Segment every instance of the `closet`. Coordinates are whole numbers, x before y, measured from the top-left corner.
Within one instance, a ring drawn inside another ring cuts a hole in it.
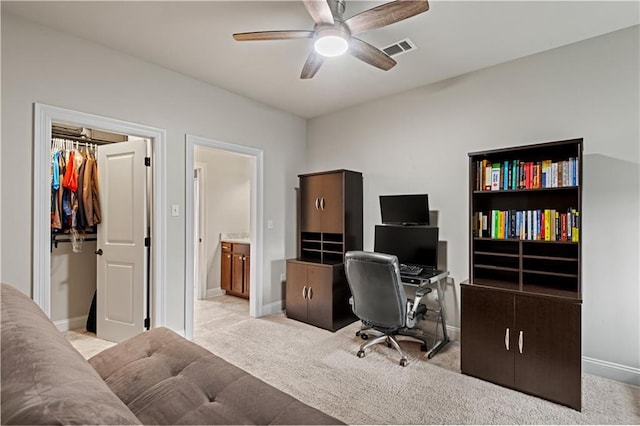
[[[85,329],[95,332],[98,324],[95,306],[98,276],[107,276],[104,271],[103,245],[98,248],[100,231],[104,233],[104,214],[110,212],[111,221],[111,240],[126,240],[130,222],[135,223],[137,228],[143,227],[146,236],[150,222],[147,217],[140,221],[134,220],[132,216],[149,215],[145,200],[149,199],[146,175],[134,175],[143,190],[136,193],[135,205],[145,204],[143,209],[130,210],[126,195],[120,198],[119,193],[129,194],[128,187],[132,185],[128,178],[123,178],[121,188],[114,184],[129,168],[128,163],[134,161],[129,153],[128,145],[136,144],[141,157],[146,157],[151,144],[143,139],[133,143],[130,136],[103,132],[97,130],[52,123],[51,158],[51,318],[60,330]],[[116,309],[109,309],[109,316],[122,323],[128,323],[133,310],[129,303],[113,298],[110,302]],[[116,265],[125,278],[128,273],[127,264],[136,262],[120,259],[116,262],[107,262],[107,265]],[[103,168],[104,155],[106,151],[115,152],[109,165],[111,172],[105,177]],[[136,263],[136,270],[146,269],[148,258]],[[135,277],[135,282],[144,287],[146,274]],[[109,296],[117,293],[110,289]],[[107,302],[107,295],[101,302]],[[121,156],[118,149],[124,150]],[[147,160],[140,158],[141,163]],[[146,288],[143,293],[148,294]]]

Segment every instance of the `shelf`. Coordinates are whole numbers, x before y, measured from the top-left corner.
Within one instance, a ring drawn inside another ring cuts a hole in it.
[[[523,293],[538,296],[540,295],[556,297],[578,301],[582,301],[582,296],[580,292],[573,290],[558,288],[554,288],[546,286],[530,284],[525,284],[522,291]]]
[[[519,268],[504,267],[500,266],[491,265],[475,264],[474,267],[477,268],[495,270],[508,271],[515,272],[519,272]]]
[[[510,257],[517,258],[521,256],[519,254],[505,253],[494,252],[482,251],[474,251],[474,254],[477,255],[497,256],[502,257]]]
[[[543,256],[533,255],[522,255],[523,259],[535,259],[546,260],[561,261],[572,262],[576,262],[579,260],[578,258],[568,257]]]
[[[500,194],[519,193],[517,194],[526,193],[537,192],[556,191],[560,191],[575,190],[579,189],[579,186],[565,186],[561,187],[557,187],[537,188],[526,189],[504,190],[498,190],[494,191],[486,190],[474,190],[473,193],[474,195],[481,194]]]
[[[573,278],[577,278],[579,276],[576,274],[571,274],[563,273],[548,271],[535,270],[523,269],[523,273],[526,273],[540,275],[545,275],[561,277]]]

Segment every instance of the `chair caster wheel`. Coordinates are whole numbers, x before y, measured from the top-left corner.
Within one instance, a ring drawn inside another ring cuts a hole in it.
[[[420,348],[421,351],[423,352],[427,352],[428,350],[427,346],[425,345],[427,344],[422,344]]]
[[[399,366],[406,367],[408,364],[408,360],[406,358],[402,358],[404,359],[401,359],[399,363],[401,365]]]
[[[365,352],[363,350],[359,350],[357,353],[357,355],[359,358],[363,358],[365,356]]]
[[[389,342],[386,343],[386,344],[388,348],[392,348],[394,346]]]
[[[369,336],[367,336],[369,335],[365,333],[361,333],[360,335],[361,339],[366,340],[367,340]]]

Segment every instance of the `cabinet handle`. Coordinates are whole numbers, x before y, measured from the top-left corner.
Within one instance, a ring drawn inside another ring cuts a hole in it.
[[[320,206],[321,206],[321,210],[323,210],[324,212],[325,204],[325,200],[323,196],[321,199]]]
[[[518,343],[519,351],[522,355],[523,351],[523,331],[520,331],[519,334]]]
[[[311,300],[313,295],[312,288],[313,287],[309,287],[308,292],[308,300]]]
[[[315,202],[315,206],[316,210],[319,210],[320,208],[320,201],[319,197],[316,197]]]
[[[232,256],[229,254],[227,254],[227,258],[230,258]]]
[[[509,351],[509,338],[510,330],[507,326],[505,333],[504,341],[506,350]]]
[[[308,287],[304,286],[302,291],[302,295],[303,299],[306,299],[307,297],[307,288]]]

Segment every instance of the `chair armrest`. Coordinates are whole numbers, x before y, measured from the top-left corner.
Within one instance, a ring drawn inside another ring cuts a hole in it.
[[[423,297],[427,294],[429,294],[432,290],[432,288],[428,287],[421,287],[417,289],[415,297],[412,303],[412,304],[411,308],[407,314],[409,319],[413,320],[415,318],[416,312],[420,303],[422,297]]]

